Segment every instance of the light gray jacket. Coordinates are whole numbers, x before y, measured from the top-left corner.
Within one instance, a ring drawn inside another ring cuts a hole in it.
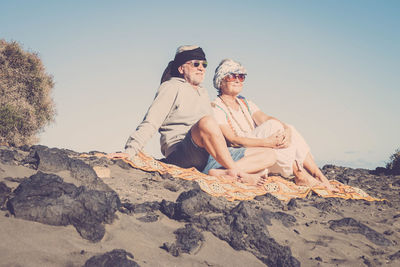
[[[174,77],[167,81],[161,84],[152,103],[147,112],[144,119],[137,128],[135,132],[130,135],[125,147],[125,152],[133,156],[137,154],[154,134],[158,130],[161,135],[160,140],[162,154],[166,157],[175,150],[174,146],[183,139],[192,126],[203,117],[207,115],[212,115],[212,111],[209,96],[207,90],[202,87],[196,89],[183,79]]]

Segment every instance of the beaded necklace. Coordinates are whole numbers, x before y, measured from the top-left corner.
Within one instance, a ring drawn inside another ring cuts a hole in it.
[[[221,96],[218,96],[226,107],[231,117],[235,122],[238,126],[242,132],[246,132],[237,120],[233,115],[231,110],[229,106],[227,104],[222,98]],[[251,130],[254,130],[254,126],[250,121],[248,117],[245,113],[237,98],[235,96],[235,100],[237,104],[238,103],[240,109],[247,122],[250,127]],[[229,119],[228,118],[228,123],[236,136],[239,136],[237,132],[234,128]]]

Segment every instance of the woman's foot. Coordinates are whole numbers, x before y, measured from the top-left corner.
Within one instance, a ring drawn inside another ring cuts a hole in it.
[[[329,181],[325,175],[320,171],[319,174],[314,175],[315,179],[321,182],[322,185],[329,190],[333,192],[339,192],[339,188],[338,190],[335,186],[331,185]]]
[[[235,182],[239,182],[251,185],[259,186],[263,186],[265,184],[267,177],[265,174],[259,175],[261,174],[250,174],[243,172],[236,171],[232,169],[211,169],[208,174],[212,176],[219,176],[229,181]]]
[[[321,182],[322,186],[329,190],[333,192],[339,192],[339,190],[335,186],[331,185],[329,181],[316,164],[313,158],[310,153],[308,153],[305,158],[303,164],[304,168],[318,181]]]
[[[297,172],[297,175],[295,175],[295,184],[300,185],[312,187],[321,187],[333,192],[339,192],[339,190],[328,182],[330,181],[325,177],[325,179],[317,178],[311,175],[306,171]]]
[[[313,177],[310,173],[300,166],[300,164],[295,160],[292,167],[293,167],[293,173],[295,177],[295,183],[296,185],[305,186],[311,187],[322,186],[322,183]]]
[[[318,187],[323,186],[323,184],[312,176],[306,171],[298,171],[294,173],[295,177],[295,181],[296,185],[312,187]]]
[[[339,190],[335,187],[331,185],[329,181],[323,174],[313,161],[311,162],[314,164],[310,164],[311,160],[310,161],[310,156],[308,156],[309,160],[308,164],[305,164],[306,169],[302,168],[298,162],[296,160],[293,164],[293,172],[295,176],[295,183],[298,185],[302,185],[312,187],[320,187],[324,188],[333,192],[339,192]],[[308,166],[308,165],[312,165],[313,169],[312,167],[313,172],[311,171],[310,170],[310,166]]]

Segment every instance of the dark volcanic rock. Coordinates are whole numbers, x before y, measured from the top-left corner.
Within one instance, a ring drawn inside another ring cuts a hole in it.
[[[19,183],[20,183],[25,180],[29,178],[26,177],[22,178],[6,177],[3,179],[10,182]]]
[[[398,251],[397,252],[393,254],[388,257],[389,259],[389,260],[393,261],[394,260],[400,259],[400,250]]]
[[[121,159],[115,159],[111,160],[116,163],[115,164],[123,169],[128,170],[132,168],[131,165],[128,164],[128,163]]]
[[[176,203],[163,200],[161,204],[160,210],[170,218],[191,222],[199,228],[209,231],[219,238],[228,242],[234,249],[241,250],[247,250],[253,253],[255,256],[268,265],[273,266],[300,266],[299,261],[292,256],[289,248],[278,244],[268,233],[267,226],[271,224],[271,219],[276,219],[281,220],[284,225],[289,226],[297,220],[293,216],[280,212],[272,212],[259,207],[254,203],[242,201],[237,206],[232,209],[228,208],[226,201],[212,197],[201,191],[195,190],[182,193],[178,198]]]
[[[382,167],[376,167],[376,169],[375,170],[371,170],[370,173],[376,175],[400,175],[400,168],[396,167],[394,168],[386,167],[388,168]]]
[[[386,199],[386,201],[382,202],[388,205],[400,206],[400,200],[399,196],[400,190],[400,177],[392,174],[385,173],[381,171],[378,172],[365,169],[354,169],[345,167],[341,167],[332,165],[325,165],[322,170],[326,176],[330,179],[335,179],[346,183],[347,182],[350,186],[354,186],[360,188],[371,196],[380,199]]]
[[[83,185],[90,189],[105,191],[112,191],[103,181],[98,178],[96,173],[91,166],[80,159],[73,158],[69,157],[77,154],[71,151],[58,149],[59,148],[49,148],[45,146],[37,145],[39,146],[32,146],[31,150],[28,156],[25,158],[24,163],[27,164],[40,171],[47,172],[57,172],[65,170],[69,171],[72,177],[78,180]]]
[[[376,167],[376,169],[375,170],[371,170],[370,173],[376,175],[384,175],[389,172],[388,171],[386,168],[382,167]]]
[[[226,242],[234,249],[247,251],[269,266],[300,266],[299,261],[291,255],[293,250],[300,252],[299,259],[304,260],[303,265],[360,265],[375,266],[389,264],[396,266],[400,258],[400,252],[398,248],[400,212],[400,177],[378,169],[376,173],[366,170],[327,165],[322,170],[328,177],[352,186],[358,187],[374,197],[388,199],[381,202],[355,199],[323,198],[313,194],[303,199],[292,199],[288,204],[269,194],[258,196],[253,200],[230,202],[223,198],[214,197],[202,191],[196,181],[188,181],[174,177],[170,174],[160,174],[152,172],[131,171],[132,167],[124,161],[97,157],[93,152],[91,156],[82,157],[79,153],[62,149],[34,146],[23,151],[14,148],[0,147],[0,160],[2,164],[14,165],[19,164],[43,171],[56,173],[65,170],[60,175],[68,177],[74,184],[65,183],[58,175],[39,173],[29,178],[5,177],[16,175],[0,170],[5,184],[0,182],[0,206],[6,203],[10,212],[3,212],[8,217],[12,212],[16,217],[54,225],[73,225],[82,237],[92,241],[99,241],[104,237],[106,223],[112,223],[116,216],[116,210],[132,216],[128,219],[149,223],[164,219],[159,211],[172,219],[186,223],[185,227],[175,231],[176,239],[164,244],[163,248],[176,257],[185,253],[195,254],[203,245],[205,231],[211,232],[214,236]],[[123,250],[114,250],[107,253],[93,257],[86,262],[85,266],[138,266],[130,253]],[[127,202],[120,204],[118,197],[96,174],[91,166],[107,166],[119,167],[130,171],[117,170],[123,179],[103,179],[119,192],[123,192]],[[357,248],[357,258],[351,259],[341,252],[337,253],[334,240],[343,235],[338,233],[348,233],[351,240],[343,242],[343,250]],[[129,176],[136,180],[128,186],[143,186],[143,191],[135,190],[125,196],[124,180]],[[272,228],[279,228],[288,227],[279,237],[280,244],[273,237]],[[175,201],[157,201],[164,193],[167,200],[184,190]],[[6,186],[7,182],[20,183],[19,187],[13,192]],[[179,265],[189,265],[186,256],[175,260]],[[145,265],[147,255],[142,255],[141,260]],[[306,233],[312,233],[316,236],[310,239]],[[159,249],[160,242],[154,248],[156,254]],[[338,220],[326,222],[333,217]],[[365,218],[368,214],[368,224]]]
[[[100,183],[103,184],[98,178],[96,173],[91,166],[84,162],[84,161],[77,159],[69,159],[68,163],[68,167],[67,170],[69,170],[71,174],[71,176],[82,182],[87,187],[91,188],[91,184],[99,185]],[[104,186],[103,190],[106,190],[107,187]]]
[[[316,208],[323,212],[328,213],[333,213],[340,214],[338,208],[340,205],[341,199],[331,198],[316,198],[311,205]]]
[[[0,209],[3,209],[4,207],[4,205],[7,199],[11,193],[11,189],[8,187],[7,186],[4,182],[0,182]]]
[[[204,241],[204,237],[201,232],[197,231],[193,226],[192,224],[187,224],[186,223],[185,228],[181,228],[177,229],[174,233],[175,234],[177,239],[176,242],[179,247],[180,247],[182,252],[189,253],[198,247],[200,241]]]
[[[30,220],[52,225],[67,225],[71,224],[75,227],[82,237],[91,241],[96,242],[101,240],[105,232],[103,223],[111,223],[116,217],[115,213],[121,204],[118,195],[112,191],[104,191],[88,190],[85,186],[77,187],[71,183],[66,183],[57,175],[38,172],[38,173],[23,181],[16,189],[13,193],[14,196],[8,201],[7,206],[8,210],[14,215],[19,218]]]
[[[384,235],[379,233],[365,225],[359,222],[352,218],[342,218],[344,219],[337,220],[333,220],[329,221],[331,229],[337,232],[346,233],[344,234],[351,233],[355,233],[363,235],[369,240],[375,244],[382,246],[388,246],[392,245],[391,241],[385,238]]]
[[[358,181],[362,178],[367,177],[370,175],[370,171],[365,169],[355,169],[346,167],[342,167],[333,165],[325,165],[322,169],[323,173],[330,179],[334,179],[344,184],[354,185],[358,185]]]
[[[283,209],[284,207],[283,203],[277,198],[271,194],[269,193],[267,193],[267,194],[259,196],[256,196],[255,199],[256,200],[263,204],[265,206],[272,207],[278,209]]]
[[[294,210],[300,206],[297,204],[296,198],[295,200],[294,198],[290,200],[287,205],[287,209],[290,210]]]
[[[263,262],[270,266],[300,266],[300,263],[291,254],[290,248],[279,245],[273,238],[271,238],[267,230],[267,225],[271,225],[270,219],[273,218],[278,219],[283,218],[282,213],[278,214],[262,209],[256,209],[248,203],[243,201],[228,214],[224,219],[224,222],[229,226],[229,232],[213,233],[218,235],[222,239],[227,241],[234,249],[244,249],[249,248],[256,251],[252,253]]]
[[[134,214],[146,213],[146,215],[138,218],[139,221],[146,222],[154,222],[158,220],[159,216],[153,212],[160,209],[160,203],[155,201],[153,202],[147,202],[136,204],[134,204],[127,202],[122,203],[119,209],[120,213],[121,212],[129,215]]]
[[[122,203],[119,211],[126,214],[137,213],[146,213],[153,212],[160,209],[160,203],[156,201],[152,201],[154,202],[147,202],[136,204],[134,204],[127,202]]]
[[[6,164],[12,164],[16,160],[18,153],[15,151],[7,149],[0,149],[0,161]]]
[[[393,180],[394,180],[392,184],[392,186],[399,187],[400,187],[400,176],[395,176]]]
[[[159,217],[157,214],[153,213],[149,213],[145,215],[146,216],[140,217],[138,219],[139,221],[146,222],[146,223],[153,222],[157,221]]]
[[[136,263],[136,262],[132,260],[134,257],[132,254],[122,249],[115,249],[111,251],[101,255],[97,255],[92,257],[88,260],[86,262],[84,266],[85,267],[114,267],[118,266],[119,267],[137,267],[141,266]]]
[[[175,192],[179,191],[180,187],[177,183],[175,183],[167,181],[167,183],[166,181],[163,185],[164,188],[173,192]]]
[[[282,222],[282,224],[286,227],[291,227],[296,222],[296,218],[293,216],[283,212],[278,211],[276,212],[271,212],[267,210],[264,209],[263,212],[265,214],[272,218],[273,218]]]
[[[204,213],[214,212],[221,213],[227,209],[226,202],[220,199],[211,196],[198,188],[193,190],[187,191],[180,194],[176,202],[176,203],[163,200],[161,204],[160,210],[170,218],[177,220],[194,221],[198,221],[199,217]]]
[[[56,148],[50,148],[40,145],[36,146],[32,146],[29,155],[25,158],[24,163],[30,165],[34,168],[41,171],[48,172],[57,172],[63,170],[68,170],[68,163],[69,159],[68,154],[64,151],[60,149]]]
[[[198,247],[200,242],[204,241],[204,237],[202,233],[195,229],[192,224],[185,224],[185,228],[181,228],[177,229],[174,233],[176,236],[176,242],[172,244],[166,243],[163,244],[162,248],[166,250],[174,256],[178,256],[182,253],[186,253],[189,254]]]
[[[113,160],[106,157],[90,156],[91,157],[84,158],[82,159],[86,162],[90,164],[90,166],[102,166],[107,167],[115,164],[115,162]]]
[[[180,254],[181,253],[179,249],[176,245],[176,243],[171,243],[173,244],[166,242],[159,248],[161,248],[165,250],[169,253],[175,257],[178,257]]]

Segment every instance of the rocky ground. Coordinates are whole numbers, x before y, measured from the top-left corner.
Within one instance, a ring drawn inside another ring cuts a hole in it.
[[[386,200],[378,202],[369,202],[362,200],[348,200],[311,196],[306,199],[293,199],[287,204],[268,194],[249,201],[229,201],[211,196],[200,190],[196,183],[131,168],[123,161],[96,157],[93,151],[86,158],[73,151],[37,146],[16,148],[0,146],[0,238],[0,266],[266,266],[400,266],[400,175],[390,174],[383,169],[374,170],[354,169],[329,165],[323,166],[323,171],[330,179],[361,188],[372,196]]]

